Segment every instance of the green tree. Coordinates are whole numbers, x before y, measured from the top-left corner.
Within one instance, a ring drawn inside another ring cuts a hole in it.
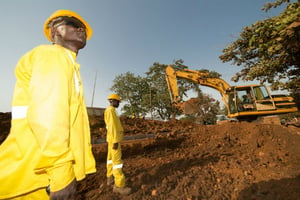
[[[204,124],[214,124],[216,120],[216,116],[220,111],[220,102],[215,100],[215,99],[210,96],[205,94],[201,98],[201,102],[199,110],[199,123]]]
[[[241,33],[239,38],[234,42],[223,50],[223,54],[219,57],[223,62],[227,62],[231,61],[233,64],[243,67],[241,71],[237,73],[233,80],[237,81],[240,79],[247,81],[252,80],[258,80],[262,83],[270,83],[272,89],[286,89],[295,94],[299,95],[300,83],[300,4],[299,0],[292,3],[288,0],[278,0],[273,3],[268,3],[261,9],[267,12],[268,10],[286,3],[287,6],[283,12],[277,16],[256,22],[250,26],[246,26]]]
[[[167,82],[166,81],[165,72],[167,65],[156,62],[149,69],[146,73],[148,82],[151,86],[151,103],[152,109],[151,107],[152,114],[155,118],[166,119],[174,118],[178,115],[182,114],[180,110],[176,109],[172,104],[170,94],[168,90]],[[181,79],[176,80],[178,83],[179,95],[182,100],[183,96],[187,96],[187,91],[191,89],[191,88],[195,88],[195,84]],[[180,59],[175,61],[171,66],[176,70],[182,70],[188,68],[183,63],[184,61]],[[146,98],[150,99],[150,97]]]
[[[130,116],[133,114],[137,115],[142,114],[144,115],[147,112],[143,106],[143,98],[142,98],[147,92],[148,85],[146,79],[140,76],[136,76],[132,73],[131,72],[127,72],[124,74],[119,75],[113,80],[113,85],[110,89],[115,92],[120,96],[122,100],[123,106],[121,109],[123,111],[122,115]]]

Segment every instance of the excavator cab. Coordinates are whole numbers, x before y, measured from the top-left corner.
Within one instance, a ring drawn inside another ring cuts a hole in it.
[[[271,96],[268,92],[265,86],[259,85],[260,86],[255,86],[249,85],[251,86],[247,86],[233,87],[233,92],[229,97],[229,101],[234,103],[230,104],[232,113],[239,112],[249,111],[266,110],[271,110],[275,109],[274,101],[273,101]]]
[[[272,114],[278,114],[282,111],[283,113],[288,111],[284,109],[293,109],[294,103],[290,97],[273,98],[266,87],[267,86],[261,85],[251,85],[247,86],[237,86],[231,87],[230,91],[228,92],[228,96],[229,116],[239,118],[247,116],[256,116],[269,113]],[[280,107],[281,104],[281,109]]]

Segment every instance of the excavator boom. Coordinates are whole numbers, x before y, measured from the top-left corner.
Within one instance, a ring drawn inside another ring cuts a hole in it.
[[[223,102],[224,102],[226,107],[228,107],[228,95],[227,91],[231,89],[229,84],[225,81],[223,79],[217,78],[211,78],[208,73],[190,70],[189,69],[185,69],[181,71],[175,71],[171,66],[167,66],[166,71],[166,78],[170,95],[173,105],[177,107],[181,110],[186,114],[192,114],[195,110],[196,99],[194,98],[189,101],[182,102],[179,95],[177,82],[177,78],[185,79],[192,82],[215,89],[219,91],[222,97]]]

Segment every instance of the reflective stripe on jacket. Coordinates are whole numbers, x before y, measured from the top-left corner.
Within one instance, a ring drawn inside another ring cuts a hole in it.
[[[42,45],[35,48],[23,56],[18,63],[15,71],[16,81],[12,103],[12,117],[10,134],[0,147],[0,199],[22,194],[49,185],[49,178],[53,183],[57,189],[64,188],[67,184],[66,180],[72,180],[75,176],[77,180],[83,179],[87,173],[92,173],[96,171],[95,166],[95,161],[91,149],[89,122],[83,95],[83,90],[79,70],[79,65],[75,61],[76,57],[75,53],[58,45]]]
[[[116,143],[117,143],[123,140],[123,128],[120,120],[116,113],[115,107],[111,106],[107,107],[104,113],[104,118],[106,126],[107,131],[107,135],[106,138],[107,142]]]

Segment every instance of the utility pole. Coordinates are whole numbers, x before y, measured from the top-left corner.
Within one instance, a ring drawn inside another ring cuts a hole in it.
[[[93,92],[92,97],[91,107],[93,107],[94,96],[95,92],[96,83],[97,77],[97,70],[96,72],[94,82]]]
[[[153,120],[152,111],[152,94],[151,87],[151,83],[149,83],[149,87],[150,99],[150,114],[151,120]]]

